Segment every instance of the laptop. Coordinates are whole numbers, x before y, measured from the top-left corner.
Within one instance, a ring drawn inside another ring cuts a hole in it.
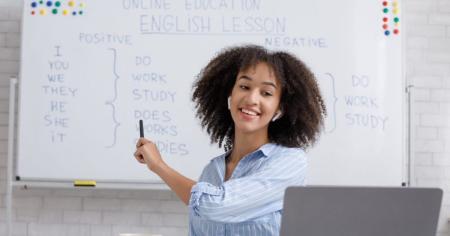
[[[366,187],[338,187],[316,186],[314,187],[291,187],[287,188],[284,199],[284,207],[280,235],[285,236],[435,236],[442,197],[442,190],[434,188]]]

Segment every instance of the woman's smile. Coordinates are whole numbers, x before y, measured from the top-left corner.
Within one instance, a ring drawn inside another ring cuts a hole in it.
[[[251,121],[257,118],[259,118],[259,113],[250,109],[242,108],[239,109],[240,113],[240,116],[245,120]]]

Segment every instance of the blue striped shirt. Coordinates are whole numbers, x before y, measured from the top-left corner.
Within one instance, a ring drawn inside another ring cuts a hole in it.
[[[219,156],[210,161],[203,171],[198,182],[192,187],[189,205],[189,236],[209,235],[219,236],[224,235],[255,235],[259,236],[270,235],[279,235],[283,203],[284,191],[288,186],[305,184],[306,158],[304,151],[298,148],[289,148],[270,143],[264,145],[257,150],[242,158],[234,170],[230,179],[224,182],[226,166],[225,158],[228,153]]]

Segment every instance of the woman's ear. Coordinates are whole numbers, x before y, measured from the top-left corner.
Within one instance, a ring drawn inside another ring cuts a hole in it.
[[[231,96],[229,96],[227,100],[228,109],[230,110],[231,106]]]
[[[272,117],[272,122],[273,122],[279,119],[283,114],[284,113],[280,110],[278,110],[275,114],[273,118]]]

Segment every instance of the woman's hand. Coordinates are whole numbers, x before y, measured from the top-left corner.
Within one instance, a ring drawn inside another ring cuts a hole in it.
[[[141,164],[146,164],[148,168],[152,171],[154,171],[159,167],[164,164],[165,164],[161,157],[160,153],[156,145],[152,142],[151,141],[144,138],[140,138],[137,143],[136,146],[136,150],[134,154],[134,155],[138,162],[143,163]]]

